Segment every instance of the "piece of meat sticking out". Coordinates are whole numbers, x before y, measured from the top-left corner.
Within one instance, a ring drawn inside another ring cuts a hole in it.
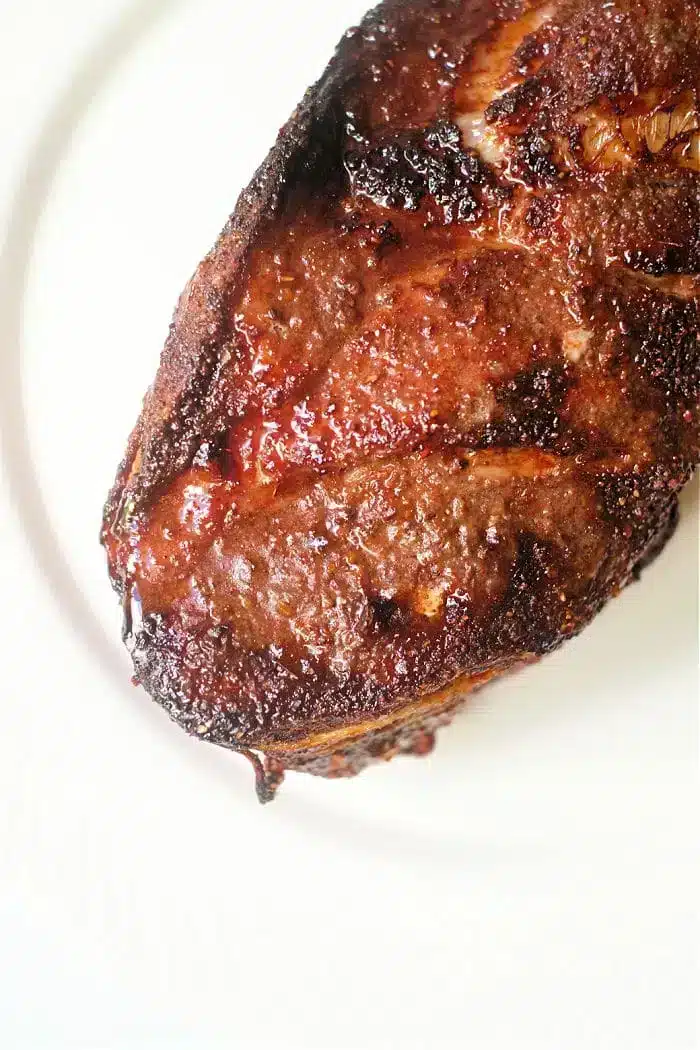
[[[679,0],[568,0],[543,4],[506,0],[387,0],[344,38],[322,79],[306,95],[180,300],[163,356],[105,510],[103,535],[111,577],[126,609],[125,635],[139,681],[187,732],[246,754],[254,764],[260,799],[271,799],[287,768],[333,777],[354,775],[374,760],[427,752],[470,692],[502,674],[529,664],[574,635],[659,552],[676,521],[677,494],[699,460],[700,5]]]

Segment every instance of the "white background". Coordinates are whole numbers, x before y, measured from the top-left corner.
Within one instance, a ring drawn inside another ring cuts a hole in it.
[[[2,472],[0,500],[0,1043],[3,1048],[383,1048],[472,1047],[478,1050],[690,1050],[695,1038],[698,623],[697,484],[685,497],[682,529],[659,561],[577,640],[533,670],[491,689],[442,737],[432,758],[373,769],[357,781],[332,783],[290,776],[275,806],[258,808],[245,761],[185,738],[129,681],[129,666],[119,644],[119,618],[97,543],[100,507],[157,360],[176,296],[307,84],[320,73],[340,33],[362,13],[363,1],[240,4],[233,0],[60,0],[0,0],[0,400]]]

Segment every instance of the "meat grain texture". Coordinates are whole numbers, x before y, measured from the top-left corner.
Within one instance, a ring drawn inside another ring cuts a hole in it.
[[[430,751],[435,733],[474,687],[551,651],[576,633],[635,577],[673,531],[678,493],[699,459],[700,343],[700,4],[695,0],[574,0],[537,5],[511,0],[388,0],[346,34],[322,79],[307,93],[180,300],[161,361],[105,510],[103,534],[112,580],[125,605],[125,632],[139,681],[185,730],[253,758],[261,799],[270,798],[287,768],[329,776],[354,775],[373,759]]]

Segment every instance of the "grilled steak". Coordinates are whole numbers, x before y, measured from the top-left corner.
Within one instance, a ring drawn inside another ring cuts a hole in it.
[[[564,0],[543,5],[513,0],[387,0],[345,36],[324,75],[295,112],[180,300],[160,364],[105,510],[103,535],[112,580],[125,604],[125,632],[139,681],[182,727],[206,740],[246,753],[256,763],[260,797],[268,799],[288,767],[328,776],[354,775],[373,759],[431,749],[435,728],[449,720],[469,690],[550,651],[581,630],[663,545],[676,520],[677,494],[699,459],[700,345],[700,3],[696,0]]]

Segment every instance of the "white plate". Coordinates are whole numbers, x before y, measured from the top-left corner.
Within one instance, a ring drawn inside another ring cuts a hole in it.
[[[698,564],[697,485],[685,495],[681,530],[658,562],[577,640],[529,672],[490,688],[443,736],[430,759],[397,761],[345,783],[290,776],[275,806],[259,809],[245,761],[188,739],[129,682],[129,662],[119,643],[120,618],[97,541],[101,506],[158,357],[176,297],[303,90],[320,72],[342,30],[363,12],[363,0],[338,5],[229,0],[108,2],[30,0],[20,11],[0,10],[1,133],[9,156],[0,186],[8,195],[2,265],[0,408],[4,474],[1,560],[3,673],[0,776],[0,1046],[448,1047],[684,1050],[693,1043],[693,818],[697,816]]]

